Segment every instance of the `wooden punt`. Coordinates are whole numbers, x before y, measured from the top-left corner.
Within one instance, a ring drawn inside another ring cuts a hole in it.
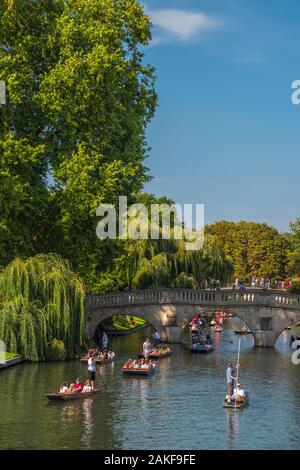
[[[61,392],[47,394],[46,397],[51,401],[71,401],[79,399],[83,399],[88,398],[94,395],[101,393],[101,389],[94,389],[93,391],[84,393],[78,392],[72,393],[74,392],[59,393]]]
[[[207,354],[212,353],[215,349],[213,345],[200,345],[200,347],[194,347],[192,346],[190,350],[191,353],[200,354]]]
[[[243,408],[249,405],[249,394],[246,392],[244,401],[242,402],[237,402],[235,405],[235,400],[234,400],[229,403],[228,404],[227,400],[224,400],[223,405],[224,408],[235,409],[235,408],[238,409]]]
[[[173,353],[172,352],[171,350],[159,355],[158,352],[151,352],[148,358],[152,360],[160,360],[169,356]],[[138,353],[138,358],[143,358],[144,356],[143,352]]]
[[[155,365],[151,368],[146,369],[138,368],[127,368],[123,367],[122,369],[124,377],[125,376],[134,376],[149,377],[153,375],[155,371]]]
[[[116,357],[114,356],[115,357],[111,358],[102,359],[98,357],[95,359],[96,363],[100,366],[104,365],[109,364],[115,361]],[[82,362],[88,362],[88,358],[87,356],[83,356],[80,360]]]

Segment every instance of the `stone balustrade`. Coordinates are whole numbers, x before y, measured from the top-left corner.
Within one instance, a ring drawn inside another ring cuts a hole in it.
[[[244,291],[221,289],[217,291],[180,289],[158,289],[156,290],[150,290],[130,292],[121,292],[96,295],[96,294],[87,295],[86,303],[87,309],[109,308],[135,306],[171,304],[186,305],[220,306],[224,307],[232,305],[236,306],[240,305],[265,306],[293,309],[300,310],[300,295],[295,294],[291,294],[285,291],[281,291],[257,289],[248,289]]]

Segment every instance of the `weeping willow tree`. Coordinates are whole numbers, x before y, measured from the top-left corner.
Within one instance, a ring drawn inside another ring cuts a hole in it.
[[[219,279],[222,283],[226,282],[231,278],[233,271],[231,259],[227,257],[222,249],[217,245],[212,237],[207,236],[203,248],[199,250],[192,251],[186,250],[184,241],[171,239],[167,240],[133,240],[129,242],[128,249],[128,255],[124,259],[127,283],[132,289],[141,289],[166,287],[189,288],[199,288],[203,286],[205,282],[214,279]]]
[[[53,359],[57,360],[71,358],[82,343],[84,324],[84,287],[82,281],[72,271],[68,262],[54,254],[41,254],[24,260],[16,259],[0,272],[0,339],[4,341],[9,351],[18,353],[28,360],[33,361]]]

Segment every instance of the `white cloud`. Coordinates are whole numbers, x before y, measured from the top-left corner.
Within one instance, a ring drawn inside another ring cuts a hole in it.
[[[200,34],[208,31],[217,29],[220,23],[214,18],[199,12],[193,12],[174,9],[159,9],[155,10],[151,10],[147,12],[151,18],[153,24],[155,28],[155,32],[158,31],[158,35],[154,35],[153,45],[174,40],[185,42],[192,40]]]

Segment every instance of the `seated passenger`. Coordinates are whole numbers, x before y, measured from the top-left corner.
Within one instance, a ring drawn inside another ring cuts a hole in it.
[[[206,340],[207,341],[205,341],[207,345],[211,345],[212,343],[212,339],[210,335],[208,334],[207,333]]]
[[[63,383],[60,388],[60,393],[65,393],[69,392],[68,382],[67,384],[67,382],[63,382]]]
[[[75,383],[74,386],[74,391],[77,392],[81,392],[83,388],[82,384],[81,383],[79,378],[77,378]]]
[[[202,345],[204,345],[205,341],[205,338],[202,334],[199,338],[199,343]]]
[[[143,359],[140,366],[142,369],[148,369],[149,365],[148,367],[148,361],[147,361]]]
[[[89,380],[88,379],[85,383],[85,384],[82,390],[82,393],[87,393],[92,391],[91,381]]]
[[[240,384],[238,383],[235,389],[231,399],[234,401],[237,400],[237,402],[243,402],[245,397],[245,391],[242,389]]]

